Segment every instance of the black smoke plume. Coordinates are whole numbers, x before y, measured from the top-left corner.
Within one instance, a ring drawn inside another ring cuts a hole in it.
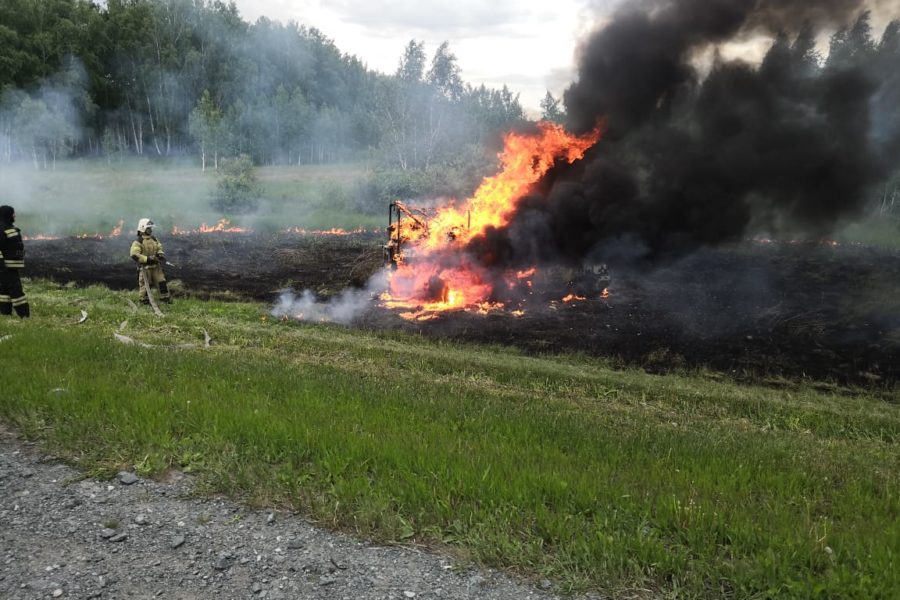
[[[577,79],[565,94],[569,130],[582,134],[604,121],[607,134],[580,164],[555,167],[519,208],[509,228],[489,231],[469,248],[483,263],[510,266],[555,260],[578,261],[624,238],[640,246],[643,257],[653,260],[676,256],[700,246],[737,240],[759,231],[825,236],[843,219],[860,215],[873,189],[900,165],[900,27],[895,21],[875,42],[863,0],[656,0],[627,4],[582,47]],[[773,34],[775,41],[761,63],[722,60],[716,49],[723,42]],[[711,70],[702,75],[694,65],[703,52],[715,52]],[[830,51],[823,57],[816,49],[817,35],[832,33]]]

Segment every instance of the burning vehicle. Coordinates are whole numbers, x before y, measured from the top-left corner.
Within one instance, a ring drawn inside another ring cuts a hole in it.
[[[508,225],[519,204],[531,193],[535,184],[558,163],[575,163],[601,138],[600,126],[584,136],[569,135],[560,125],[544,122],[531,134],[509,133],[506,138],[504,150],[500,155],[501,169],[498,174],[485,180],[471,198],[431,210],[416,208],[399,201],[389,206],[388,241],[383,247],[384,263],[390,269],[389,290],[381,297],[385,307],[406,309],[402,316],[414,320],[429,319],[444,311],[463,310],[485,313],[511,307],[518,308],[533,287],[532,279],[540,267],[534,263],[502,264],[500,258],[484,251],[490,237]],[[591,268],[571,281],[587,291],[607,282],[597,293],[608,288],[608,271],[604,268]]]
[[[427,233],[429,214],[423,209],[407,207],[405,203],[398,200],[389,205],[389,214],[387,231],[388,241],[383,247],[384,266],[393,270],[397,270],[402,262],[409,260],[414,252],[414,248],[407,248],[411,243]]]
[[[414,207],[398,200],[389,205],[389,215],[387,231],[388,241],[382,246],[384,267],[396,272],[403,264],[415,269],[417,252],[416,242],[428,235],[428,222],[434,213],[426,209]],[[545,273],[549,271],[550,277],[564,287],[566,293],[565,298],[593,299],[608,298],[611,279],[609,269],[606,263],[591,261],[585,261],[580,268],[555,266],[542,268]],[[533,289],[533,278],[537,271],[537,267],[523,271],[517,271],[513,289],[519,288],[525,294],[530,294]],[[429,280],[424,291],[425,298],[433,300],[438,299],[446,301],[445,295],[450,293],[439,278]],[[461,236],[463,229],[455,225],[445,232],[448,247],[453,245]],[[465,231],[471,229],[471,213],[468,213]]]

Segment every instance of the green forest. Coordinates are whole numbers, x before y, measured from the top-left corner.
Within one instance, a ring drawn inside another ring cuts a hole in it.
[[[195,157],[204,169],[217,166],[222,157],[248,155],[256,165],[320,164],[366,159],[393,170],[427,170],[429,166],[479,154],[485,142],[524,119],[518,96],[505,87],[496,90],[464,83],[452,49],[446,41],[429,57],[422,42],[412,40],[398,51],[397,72],[386,75],[367,68],[363,58],[344,54],[323,32],[292,23],[283,24],[263,18],[252,24],[243,20],[234,3],[217,0],[111,0],[101,3],[84,0],[1,0],[0,5],[0,162],[31,161],[37,169],[52,169],[61,157],[121,159],[128,157]]]

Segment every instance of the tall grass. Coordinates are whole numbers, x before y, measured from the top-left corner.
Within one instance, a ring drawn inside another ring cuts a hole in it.
[[[0,323],[4,371],[18,375],[4,379],[0,416],[91,471],[110,474],[132,464],[148,476],[176,467],[197,473],[206,490],[236,495],[253,504],[288,507],[377,540],[411,540],[441,546],[480,562],[610,593],[640,589],[677,598],[895,598],[900,590],[900,502],[897,495],[900,412],[895,391],[817,390],[801,383],[779,390],[733,384],[700,373],[660,378],[581,357],[530,358],[502,348],[482,348],[327,326],[273,321],[256,305],[180,302],[163,321],[128,310],[121,296],[98,288],[73,291],[42,284],[32,289],[37,318],[28,324],[9,320]],[[112,331],[127,317],[127,333],[147,343],[176,344],[199,338],[204,327],[219,343],[210,350],[168,351],[121,345],[112,340]],[[85,325],[73,325],[81,306],[92,314]]]

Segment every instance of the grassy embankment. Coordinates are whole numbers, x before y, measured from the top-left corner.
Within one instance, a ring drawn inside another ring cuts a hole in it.
[[[71,161],[59,163],[56,171],[36,171],[28,164],[0,165],[0,188],[3,192],[2,203],[15,205],[20,216],[18,224],[28,234],[56,234],[107,233],[122,219],[130,232],[140,217],[149,216],[166,232],[176,225],[182,228],[194,228],[203,223],[212,225],[225,216],[235,225],[262,231],[275,231],[289,227],[316,229],[372,227],[385,225],[387,207],[375,216],[360,214],[356,206],[359,182],[367,176],[366,166],[361,164],[316,166],[270,167],[256,169],[263,196],[258,212],[251,216],[221,215],[210,206],[210,196],[216,185],[216,174],[211,168],[204,174],[196,165],[175,163],[164,165],[148,161],[128,161],[109,165],[104,161]]]
[[[404,335],[362,332],[334,326],[272,321],[260,305],[181,300],[163,320],[130,310],[122,295],[98,288],[68,290],[47,284],[30,284],[36,316],[31,322],[0,320],[4,377],[0,417],[92,473],[109,474],[133,464],[143,476],[175,468],[197,472],[205,490],[236,495],[253,504],[288,507],[369,538],[439,545],[476,561],[610,592],[644,589],[678,598],[896,598],[900,589],[900,408],[892,391],[860,392],[799,384],[789,389],[741,386],[704,373],[657,377],[580,357],[530,358],[505,349],[461,346]],[[208,350],[164,350],[122,345],[112,333],[127,319],[124,333],[150,345],[201,342],[204,327],[218,343]],[[89,321],[76,326],[80,308],[90,311]]]

